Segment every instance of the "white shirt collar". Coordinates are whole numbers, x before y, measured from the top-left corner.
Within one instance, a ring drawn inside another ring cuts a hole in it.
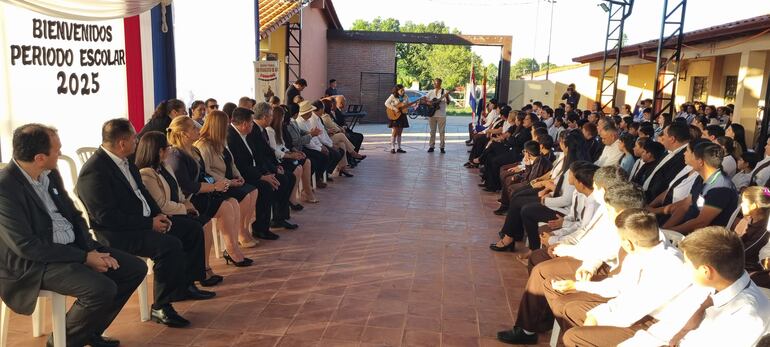
[[[747,272],[744,271],[741,277],[730,285],[730,286],[719,292],[712,295],[713,302],[715,307],[719,307],[724,305],[728,303],[732,300],[745,289],[749,286],[750,279]]]
[[[681,146],[672,151],[669,152],[669,154],[673,154],[672,155],[679,152],[679,151],[684,149],[688,144],[685,144]]]
[[[127,164],[127,159],[123,159],[119,157],[104,147],[102,145],[101,147],[107,154],[115,163],[118,167],[122,167],[123,165]]]
[[[23,174],[28,181],[32,184],[40,184],[41,182],[40,178],[44,176],[48,176],[48,174],[52,171],[50,170],[43,170],[38,178],[32,178],[19,164],[15,159],[12,159],[13,161],[17,166]]]

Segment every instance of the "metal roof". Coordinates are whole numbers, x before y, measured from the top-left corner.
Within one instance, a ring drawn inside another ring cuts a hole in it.
[[[759,16],[714,26],[685,33],[683,41],[683,45],[691,45],[709,42],[722,41],[761,33],[770,29],[770,15]],[[623,47],[621,54],[623,56],[631,56],[635,55],[644,56],[644,52],[650,50],[657,50],[658,43],[658,39],[648,41]],[[573,58],[573,62],[586,63],[603,60],[604,50],[590,54]]]

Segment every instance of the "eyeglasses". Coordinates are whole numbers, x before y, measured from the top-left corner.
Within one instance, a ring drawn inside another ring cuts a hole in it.
[[[219,107],[219,105],[217,104],[212,104],[214,105],[209,105],[208,108],[211,109],[218,109]]]

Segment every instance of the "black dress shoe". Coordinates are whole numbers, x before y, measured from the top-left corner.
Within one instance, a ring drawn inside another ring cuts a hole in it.
[[[431,147],[426,151],[429,153],[431,153],[435,151],[436,150],[432,147]]]
[[[203,280],[199,281],[200,285],[206,287],[211,287],[216,285],[222,282],[223,280],[223,276],[217,275],[213,275]]]
[[[151,320],[158,323],[163,324],[169,327],[176,328],[187,327],[190,323],[189,321],[179,315],[170,304],[157,309],[151,309]]]
[[[260,239],[269,240],[277,240],[280,236],[268,230],[267,231],[263,231],[259,232],[253,234],[253,236]]]
[[[441,154],[445,154],[446,153],[444,148],[440,148],[440,152]]]
[[[406,153],[406,151],[400,148],[395,152],[400,153]]]
[[[493,213],[496,215],[501,215],[499,216],[506,215],[507,215],[508,206],[501,206],[501,207],[494,211]]]
[[[188,287],[179,291],[179,292],[172,301],[177,302],[177,301],[196,300],[206,300],[214,298],[217,294],[215,292],[207,291],[198,289],[195,285],[189,285]]]
[[[487,186],[486,185],[483,181],[482,183],[479,183],[478,186],[483,188]]]
[[[304,208],[304,206],[298,203],[296,204],[292,204],[294,203],[289,202],[290,208],[294,211],[302,211]]]
[[[514,247],[515,242],[512,242],[502,247],[497,246],[497,244],[490,244],[489,248],[494,251],[499,252],[504,252],[508,251],[513,252],[515,251],[515,245]]]
[[[528,335],[521,328],[514,326],[511,330],[501,331],[497,333],[497,337],[499,341],[509,344],[530,345],[537,344],[538,338],[537,334]]]
[[[298,225],[296,224],[291,223],[285,220],[280,220],[278,221],[273,221],[271,224],[271,228],[278,228],[276,229],[282,228],[290,230],[298,229]]]
[[[121,344],[119,340],[104,336],[100,335],[95,335],[86,343],[93,347],[117,347]]]

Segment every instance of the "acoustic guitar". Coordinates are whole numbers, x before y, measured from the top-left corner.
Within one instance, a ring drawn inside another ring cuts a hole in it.
[[[395,121],[403,115],[408,114],[408,108],[415,103],[419,102],[419,99],[415,101],[408,103],[401,102],[396,105],[397,110],[394,110],[388,107],[386,107],[387,116],[389,120]]]
[[[434,98],[428,102],[429,107],[428,116],[429,117],[433,117],[438,110],[440,109],[440,105],[441,101],[445,98],[447,94],[445,94],[443,87],[441,90],[441,95],[438,97]]]

